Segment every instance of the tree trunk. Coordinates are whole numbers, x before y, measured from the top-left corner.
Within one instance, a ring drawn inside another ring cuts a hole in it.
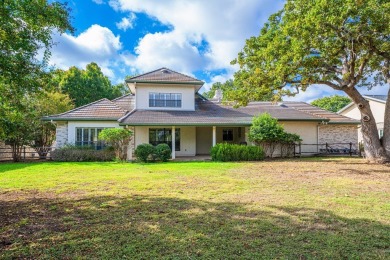
[[[356,88],[346,88],[345,91],[346,93],[358,107],[360,111],[361,115],[361,128],[363,139],[366,157],[369,161],[374,162],[381,163],[390,162],[389,157],[387,157],[384,149],[380,141],[376,123],[373,115],[368,101],[364,99],[362,95],[358,92]]]
[[[386,78],[387,84],[389,87],[387,99],[385,107],[384,124],[383,134],[382,145],[385,150],[387,157],[389,157],[390,159],[390,70],[389,65],[390,67],[390,61],[388,60],[387,60],[384,67],[383,72],[384,77]]]

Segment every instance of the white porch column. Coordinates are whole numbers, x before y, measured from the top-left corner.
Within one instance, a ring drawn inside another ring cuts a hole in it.
[[[214,147],[216,144],[216,126],[213,126],[212,133],[212,146]]]
[[[175,126],[172,126],[172,159],[175,159],[176,155],[175,157]]]

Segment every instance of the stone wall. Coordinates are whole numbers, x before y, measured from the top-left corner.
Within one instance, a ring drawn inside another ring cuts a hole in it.
[[[319,144],[323,144],[327,143],[331,144],[340,143],[348,143],[352,142],[355,147],[358,143],[358,129],[357,125],[344,125],[334,124],[331,124],[327,125],[323,125],[319,126]]]
[[[66,122],[56,122],[56,141],[54,146],[57,148],[59,148],[63,146],[68,143],[68,123]]]

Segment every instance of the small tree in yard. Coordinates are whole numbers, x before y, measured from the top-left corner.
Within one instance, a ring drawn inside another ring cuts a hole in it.
[[[284,149],[287,156],[289,148],[288,147],[301,139],[298,135],[285,132],[283,126],[279,124],[276,118],[271,117],[271,115],[267,113],[262,114],[253,118],[252,125],[250,129],[249,136],[249,140],[257,145],[262,146],[264,151],[267,156],[272,157],[277,146],[280,145],[282,150],[281,155],[282,157]]]
[[[119,128],[109,128],[102,130],[99,134],[99,139],[105,141],[105,142],[113,147],[115,151],[116,158],[123,161],[127,159],[127,154],[128,146],[132,136],[133,136],[133,132],[127,129]]]

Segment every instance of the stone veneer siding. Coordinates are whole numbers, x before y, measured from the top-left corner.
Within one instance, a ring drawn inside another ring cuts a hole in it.
[[[55,147],[58,148],[62,147],[63,146],[67,143],[68,143],[68,123],[66,122],[57,122],[56,125],[56,142]]]
[[[358,130],[357,125],[346,125],[330,124],[328,125],[323,125],[319,126],[319,144],[323,144],[327,143],[331,144],[340,143],[348,143],[352,142],[355,147],[358,143]]]

